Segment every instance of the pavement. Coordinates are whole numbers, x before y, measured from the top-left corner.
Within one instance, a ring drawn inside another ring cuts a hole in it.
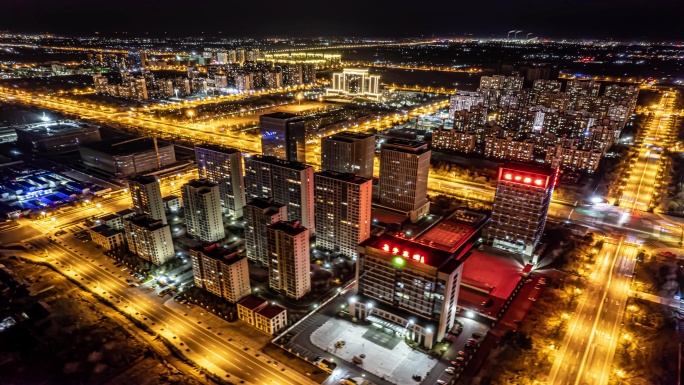
[[[360,366],[390,383],[401,385],[415,385],[416,381],[412,378],[415,374],[424,378],[437,363],[436,359],[430,359],[428,355],[411,348],[399,337],[385,333],[375,326],[357,325],[343,319],[329,319],[310,335],[311,342],[319,348],[328,352],[345,361],[352,363],[353,356],[365,355],[363,362]],[[334,345],[339,341],[344,341],[345,345],[339,348]]]

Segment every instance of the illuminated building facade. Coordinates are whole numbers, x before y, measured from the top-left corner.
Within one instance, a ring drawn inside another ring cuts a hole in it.
[[[124,220],[124,229],[129,250],[140,257],[158,266],[163,264],[174,258],[175,254],[171,234],[170,227],[161,221],[153,218],[147,215],[138,215]]]
[[[534,142],[528,139],[520,141],[510,137],[502,138],[493,136],[485,137],[485,157],[526,162],[532,161],[534,156]]]
[[[381,94],[379,86],[380,80],[380,75],[370,75],[368,69],[350,68],[344,68],[342,72],[333,73],[332,86],[326,90],[326,94],[339,94],[345,96],[358,96],[367,97],[373,99],[379,99]]]
[[[390,139],[382,144],[380,156],[379,197],[379,205],[406,213],[413,221],[420,216],[429,212],[429,203],[427,199],[427,183],[431,152],[427,147],[427,143],[397,139]]]
[[[245,238],[246,254],[248,259],[262,266],[268,266],[266,227],[274,223],[287,220],[287,213],[285,205],[274,202],[273,199],[256,198],[252,200],[244,207],[245,233]]]
[[[217,184],[205,179],[197,179],[183,185],[181,189],[187,232],[201,241],[206,242],[215,242],[225,238],[225,230],[222,218],[219,188]]]
[[[305,162],[305,129],[304,122],[301,116],[282,112],[260,115],[260,129],[262,148],[262,154],[265,156],[272,156],[277,158],[294,162]]]
[[[375,149],[375,136],[371,134],[357,134],[344,132],[337,134],[325,137],[321,139],[321,168],[324,172],[328,170],[343,173],[353,173],[364,178],[373,178],[373,172]]]
[[[166,225],[167,222],[164,205],[158,180],[152,176],[137,176],[129,179],[128,186],[131,196],[133,210],[138,214],[147,214],[152,218],[160,221]]]
[[[221,204],[224,212],[231,216],[238,218],[243,217],[243,207],[246,202],[245,198],[243,169],[241,152],[236,149],[223,147],[212,145],[202,145],[195,147],[196,162],[198,167],[199,177],[218,184],[220,193]]]
[[[238,252],[226,249],[215,243],[197,245],[190,250],[195,286],[208,291],[213,294],[227,300],[233,304],[251,293],[247,260],[244,256],[240,256]]]
[[[558,169],[547,167],[539,167],[521,164],[511,163],[500,168],[490,224],[487,233],[487,241],[495,247],[530,256],[532,255],[540,241],[544,230],[547,215],[558,173]]]
[[[358,293],[349,299],[349,312],[354,317],[383,325],[394,330],[395,334],[411,339],[429,348],[444,338],[454,325],[456,315],[463,263],[467,258],[487,220],[485,215],[465,210],[461,210],[411,240],[390,235],[373,236],[359,245],[356,274]]]
[[[269,287],[277,291],[281,291],[288,297],[295,299],[301,298],[311,290],[310,271],[310,259],[309,230],[296,222],[279,221],[266,227],[267,248],[269,272]]]
[[[314,232],[315,221],[314,216],[314,173],[313,168],[302,163],[296,162],[290,162],[269,156],[257,156],[245,157],[245,188],[247,199],[262,198],[272,198],[276,202],[286,206],[288,220],[301,222],[303,226]]]
[[[315,202],[317,245],[325,249],[341,253],[351,259],[356,257],[357,245],[370,236],[372,191],[372,180],[360,177],[350,173],[340,173],[332,171],[324,171],[315,174]]]

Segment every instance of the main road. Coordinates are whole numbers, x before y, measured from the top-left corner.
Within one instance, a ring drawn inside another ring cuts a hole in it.
[[[663,91],[661,99],[649,119],[644,132],[638,133],[642,140],[636,162],[632,167],[631,174],[619,200],[620,207],[632,210],[647,211],[650,207],[653,196],[658,170],[660,166],[662,147],[668,143],[668,138],[671,134],[675,115],[673,114],[674,104],[677,97],[677,91]]]
[[[620,339],[619,330],[624,314],[630,281],[639,247],[632,239],[622,238],[618,240],[607,238],[603,248],[597,257],[596,270],[591,274],[587,287],[580,296],[577,309],[573,315],[569,315],[568,330],[560,346],[555,352],[555,359],[547,383],[551,385],[607,384],[609,378],[616,347]]]

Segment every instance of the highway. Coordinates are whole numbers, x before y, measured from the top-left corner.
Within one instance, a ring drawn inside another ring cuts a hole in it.
[[[555,359],[547,383],[551,385],[607,384],[610,376],[615,350],[620,339],[619,330],[624,313],[631,279],[639,246],[624,238],[617,240],[607,238],[603,248],[597,257],[596,265],[597,269],[590,275],[587,288],[581,293],[576,312],[570,316],[567,332],[559,348],[555,353]]]
[[[677,95],[676,91],[662,92],[661,99],[649,119],[644,131],[638,133],[642,140],[636,162],[632,166],[631,173],[625,187],[622,192],[619,203],[620,207],[630,210],[638,210],[645,211],[649,209],[656,185],[656,179],[661,159],[662,146],[667,146],[669,136],[673,128],[674,119],[673,108]]]

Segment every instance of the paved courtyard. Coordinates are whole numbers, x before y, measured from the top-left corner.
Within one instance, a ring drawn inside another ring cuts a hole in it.
[[[438,362],[427,355],[412,349],[398,337],[388,334],[375,325],[370,326],[356,325],[342,319],[330,319],[313,332],[310,336],[311,342],[316,346],[348,362],[355,356],[365,355],[361,368],[397,385],[416,385],[416,381],[412,378],[415,374],[424,378]],[[345,343],[343,347],[335,347],[336,343],[343,340]]]

